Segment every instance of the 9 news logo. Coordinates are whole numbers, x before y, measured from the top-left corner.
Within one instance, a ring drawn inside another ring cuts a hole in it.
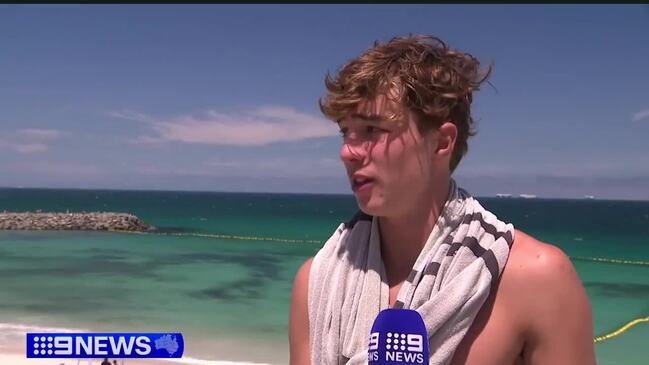
[[[27,333],[26,358],[101,358],[105,357],[120,358],[181,358],[184,350],[184,341],[181,333]]]
[[[424,337],[419,334],[402,333],[392,332],[384,333],[385,337],[384,349],[379,350],[381,332],[372,332],[370,338],[368,352],[368,361],[385,361],[424,364]],[[379,360],[380,354],[384,354],[384,358]]]

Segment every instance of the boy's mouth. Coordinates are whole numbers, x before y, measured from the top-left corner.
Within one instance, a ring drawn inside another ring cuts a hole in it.
[[[352,178],[352,190],[355,192],[362,189],[368,188],[374,183],[374,179],[366,176],[363,176],[357,175]]]

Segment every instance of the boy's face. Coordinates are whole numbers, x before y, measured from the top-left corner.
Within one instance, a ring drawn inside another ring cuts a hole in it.
[[[379,96],[375,101],[361,103],[354,114],[340,120],[339,125],[343,138],[343,142],[340,155],[345,167],[359,207],[365,213],[376,216],[390,216],[401,215],[412,209],[435,188],[435,182],[441,175],[445,162],[447,171],[449,162],[436,154],[439,133],[433,129],[422,134],[419,130],[414,115],[406,110],[397,102],[390,100],[384,96]],[[392,113],[401,113],[397,119],[388,119]]]

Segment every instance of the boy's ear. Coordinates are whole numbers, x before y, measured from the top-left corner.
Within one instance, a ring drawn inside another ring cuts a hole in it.
[[[435,152],[441,155],[451,155],[457,138],[458,132],[456,125],[450,121],[446,121],[440,125],[437,131],[438,137],[438,143],[437,148]]]

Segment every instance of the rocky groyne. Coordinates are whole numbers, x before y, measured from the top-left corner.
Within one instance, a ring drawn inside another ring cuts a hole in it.
[[[81,230],[104,231],[114,230],[129,231],[145,231],[153,229],[136,216],[131,214],[107,212],[73,213],[59,213],[25,212],[20,213],[4,212],[0,214],[0,230]]]

